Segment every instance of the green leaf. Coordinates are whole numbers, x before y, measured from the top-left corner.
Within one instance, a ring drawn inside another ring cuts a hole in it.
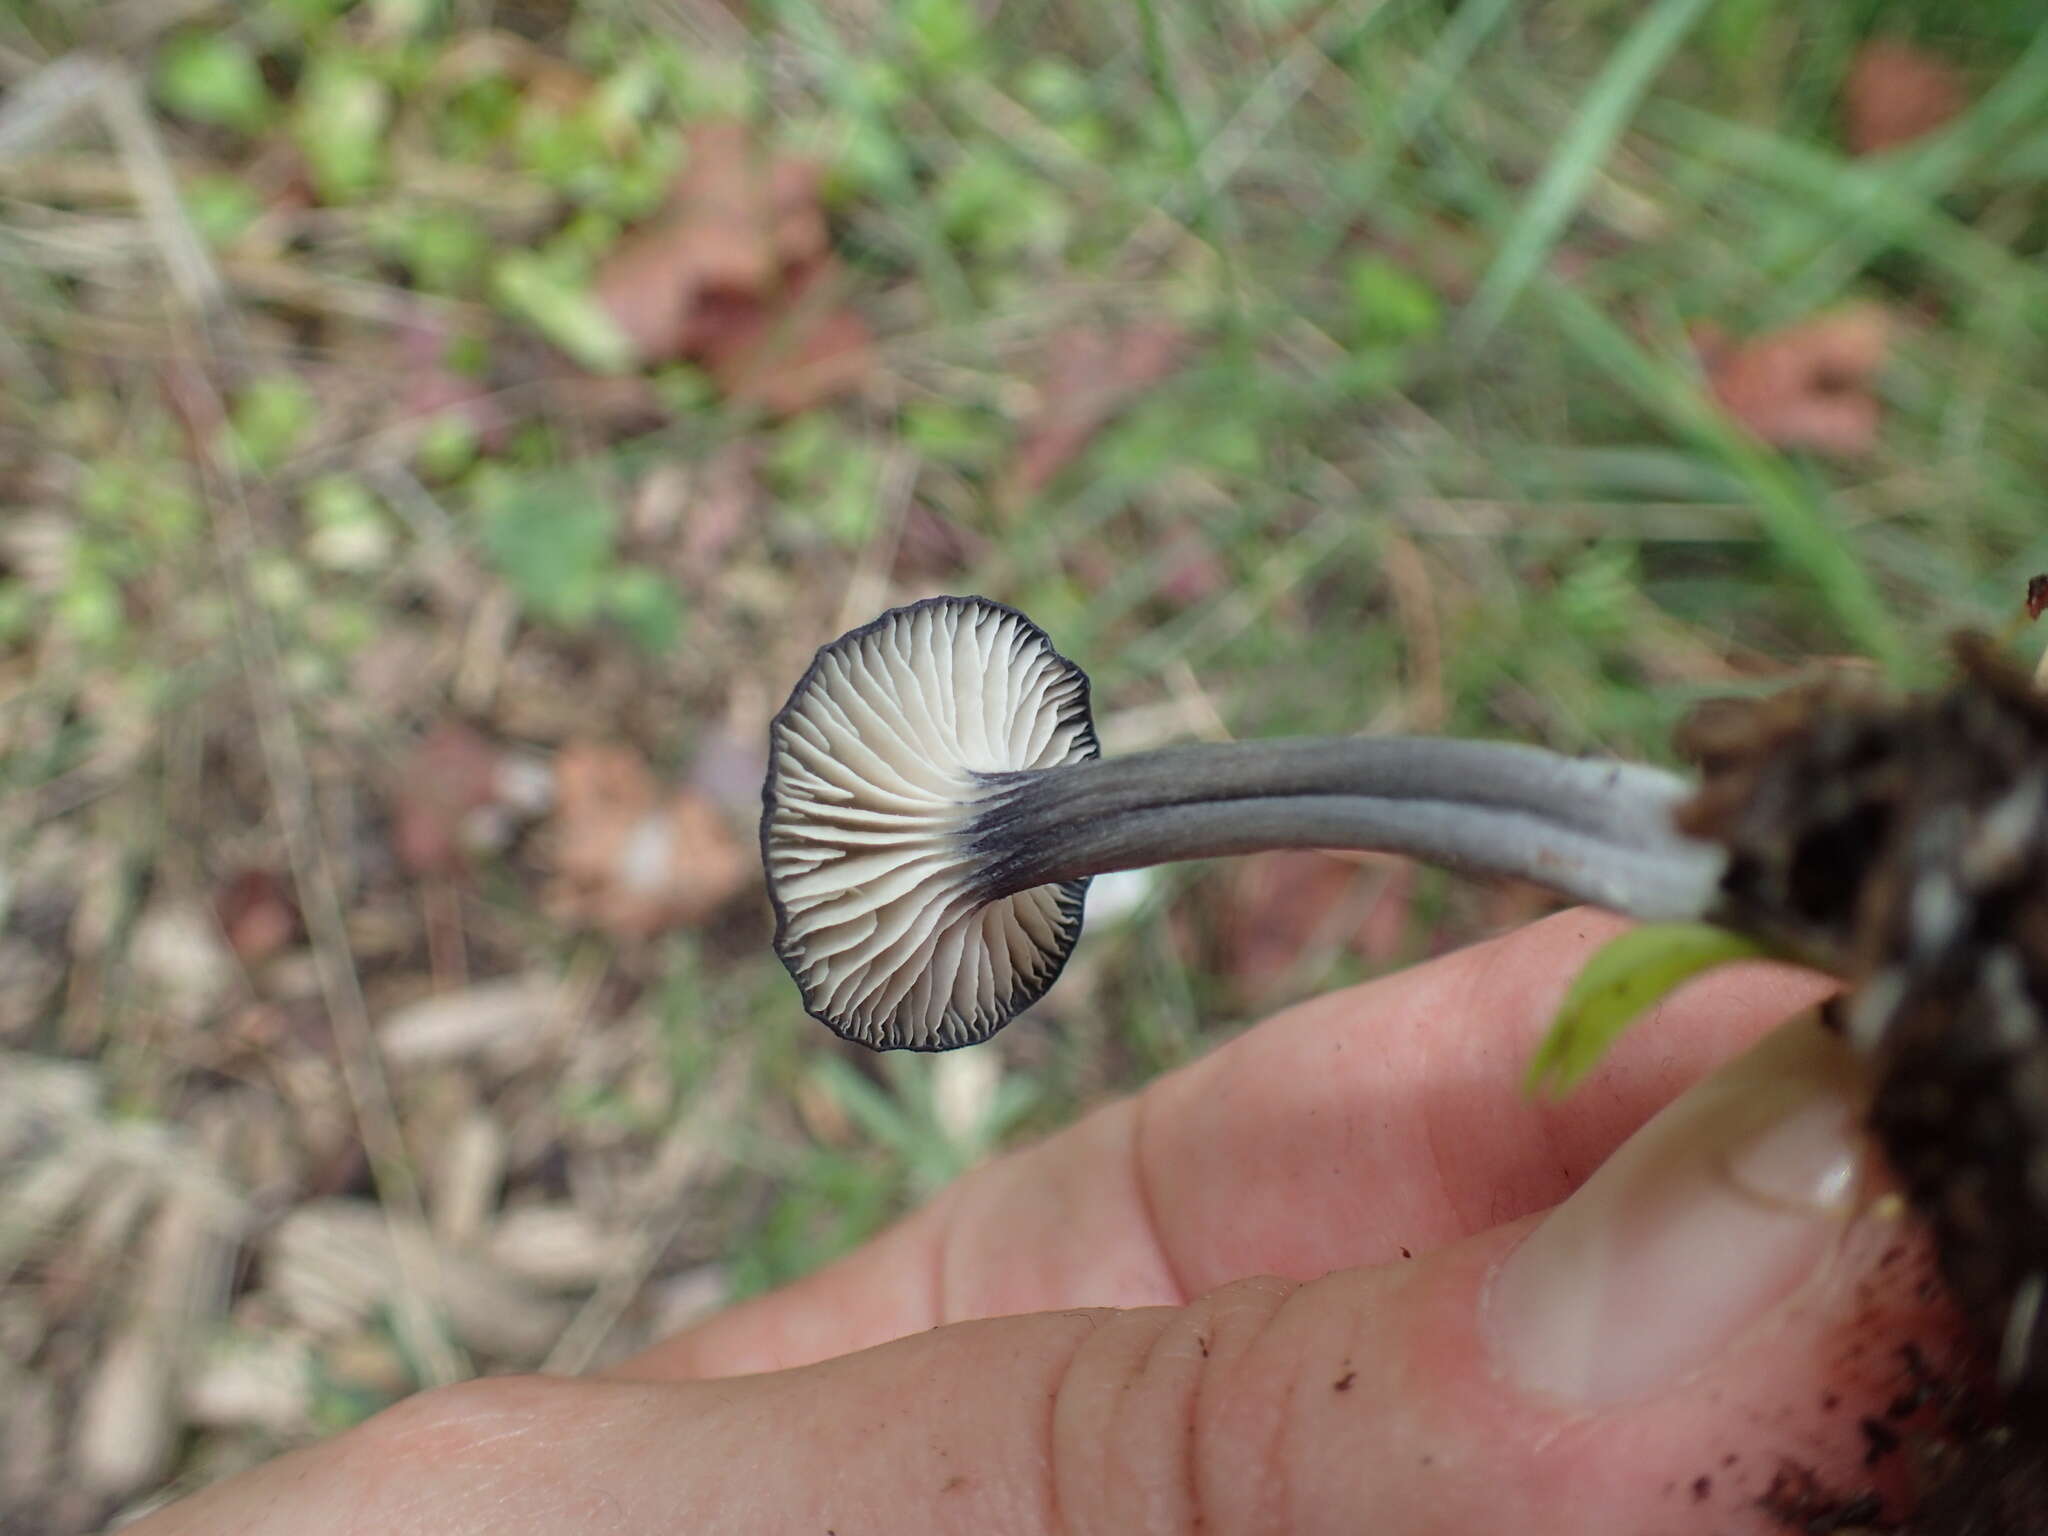
[[[203,239],[216,250],[229,247],[263,212],[261,199],[244,181],[225,175],[202,173],[191,178],[181,189],[181,197],[187,213]]]
[[[381,210],[370,220],[369,234],[379,248],[405,264],[418,287],[431,293],[460,292],[485,265],[492,253],[491,237],[481,222],[464,213],[449,209],[430,208],[415,210]]]
[[[375,495],[361,481],[350,475],[338,473],[320,476],[306,487],[301,508],[307,525],[306,552],[315,564],[327,569],[350,572],[374,572],[387,564],[393,549],[392,529]]]
[[[569,628],[581,627],[597,615],[608,593],[609,579],[615,568],[616,514],[595,489],[585,484],[557,479],[521,481],[508,479],[489,485],[481,499],[481,537],[486,554],[532,615]]]
[[[364,64],[340,54],[316,58],[299,86],[295,108],[294,133],[315,187],[324,201],[349,201],[371,190],[383,177],[386,162],[384,136],[394,106],[390,90]]]
[[[1345,272],[1352,332],[1365,342],[1405,342],[1432,335],[1442,327],[1442,306],[1433,290],[1413,274],[1386,259],[1367,256],[1354,260]]]
[[[272,101],[255,56],[245,44],[225,32],[194,32],[168,40],[157,55],[154,77],[155,94],[165,108],[191,120],[248,134],[261,130],[271,114]]]
[[[657,657],[673,653],[681,637],[684,616],[681,601],[674,587],[651,568],[635,565],[621,568],[613,574],[604,598],[605,609],[644,652]]]
[[[978,50],[982,25],[975,8],[965,0],[900,0],[895,14],[914,52],[928,65],[955,70],[972,61]]]
[[[102,571],[83,566],[70,573],[55,599],[57,625],[87,649],[104,650],[120,639],[124,630],[125,613],[121,590],[111,577]]]
[[[1675,923],[1638,926],[1608,943],[1589,960],[1573,982],[1550,1029],[1533,1057],[1526,1081],[1527,1090],[1560,1096],[1579,1083],[1631,1023],[1687,980],[1717,966],[1739,960],[1769,957],[1771,951],[1753,939],[1705,923]]]
[[[1083,116],[1094,106],[1094,93],[1088,76],[1072,63],[1054,55],[1041,55],[1024,64],[1019,71],[1014,88],[1017,94],[1038,116],[1054,123],[1064,123]]]
[[[583,286],[565,277],[538,257],[517,252],[500,260],[493,273],[494,294],[501,306],[530,325],[582,365],[598,373],[623,373],[635,365],[634,345],[595,297]]]
[[[319,408],[309,388],[293,374],[274,374],[255,379],[235,398],[228,420],[228,445],[238,464],[258,474],[274,468],[292,453],[312,427]]]
[[[1004,446],[1003,424],[992,412],[978,411],[944,400],[910,402],[903,410],[900,428],[904,440],[925,459],[968,468],[984,468],[994,461]]]
[[[984,255],[1001,255],[1023,250],[1055,248],[1064,241],[1072,217],[1062,195],[1041,178],[1033,176],[1003,152],[984,148],[968,152],[945,174],[932,195],[940,226],[948,238]]]
[[[455,479],[477,459],[480,445],[480,436],[473,422],[459,412],[451,409],[436,416],[422,426],[415,448],[415,459],[420,472],[431,480],[442,481]]]

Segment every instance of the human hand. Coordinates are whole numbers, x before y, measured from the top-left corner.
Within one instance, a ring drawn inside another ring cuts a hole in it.
[[[1899,1393],[1903,1343],[1939,1359],[1948,1328],[1923,1297],[1925,1267],[1887,1202],[1873,1204],[1855,1065],[1809,1017],[1826,984],[1777,966],[1721,971],[1674,998],[1562,1104],[1525,1098],[1523,1070],[1569,979],[1617,921],[1579,910],[1384,980],[1307,1002],[1052,1139],[973,1173],[856,1254],[785,1290],[732,1309],[596,1379],[497,1378],[419,1395],[333,1440],[284,1457],[132,1526],[133,1536],[528,1533],[1187,1532],[1733,1532],[1782,1528],[1757,1503],[1789,1463],[1836,1487],[1869,1486],[1864,1428]]]

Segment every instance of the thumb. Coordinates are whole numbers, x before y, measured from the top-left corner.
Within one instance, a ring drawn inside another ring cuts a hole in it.
[[[288,1509],[293,1530],[832,1532],[1219,1533],[1351,1531],[1704,1532],[1781,1529],[1766,1505],[1807,1520],[1812,1489],[1835,1488],[1850,1502],[1886,1471],[1865,1463],[1898,1436],[1882,1417],[1901,1397],[1901,1346],[1918,1335],[1926,1359],[1944,1353],[1890,1202],[1866,1207],[1857,1073],[1839,1043],[1809,1022],[1782,1031],[1655,1117],[1571,1198],[1538,1221],[1496,1230],[1410,1263],[1341,1273],[1307,1284],[1247,1279],[1180,1308],[1076,1311],[961,1323],[804,1368],[745,1378],[681,1382],[491,1380],[417,1398],[338,1441],[162,1515],[147,1531],[268,1530],[247,1511]]]

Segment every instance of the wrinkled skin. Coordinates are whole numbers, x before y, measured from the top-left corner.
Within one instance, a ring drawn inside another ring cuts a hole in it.
[[[837,1532],[1109,1533],[1522,1532],[1743,1532],[1781,1528],[1756,1502],[1789,1459],[1834,1488],[1898,1491],[1899,1465],[1866,1469],[1859,1420],[1896,1396],[1901,1342],[1943,1359],[1946,1324],[1922,1299],[1924,1266],[1851,1131],[1808,1138],[1800,1127],[1855,1124],[1857,1075],[1834,1039],[1796,1023],[1641,1134],[1593,1186],[1585,1183],[1662,1105],[1820,999],[1826,984],[1785,967],[1741,966],[1692,985],[1635,1032],[1580,1091],[1560,1104],[1527,1099],[1521,1074],[1566,982],[1617,922],[1572,911],[1392,978],[1306,1002],[1048,1141],[984,1167],[851,1257],[780,1292],[740,1305],[593,1380],[495,1379],[419,1395],[353,1430],[158,1512],[135,1536],[526,1533]],[[1576,1305],[1609,1228],[1657,1224],[1680,1185],[1716,1207],[1730,1237]],[[1757,1105],[1768,1099],[1789,1184],[1749,1178]],[[1812,1209],[1777,1194],[1812,1187]]]

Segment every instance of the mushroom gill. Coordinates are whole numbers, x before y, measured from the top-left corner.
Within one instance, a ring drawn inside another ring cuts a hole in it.
[[[777,921],[775,947],[797,981],[807,1010],[840,1034],[877,1048],[946,1049],[984,1039],[1044,993],[1058,975],[1080,930],[1086,878],[1068,880],[985,901],[975,888],[979,856],[961,836],[990,790],[986,776],[1060,766],[1100,754],[1089,718],[1087,678],[1023,614],[981,598],[940,598],[892,611],[823,648],[772,725],[761,844]]]

